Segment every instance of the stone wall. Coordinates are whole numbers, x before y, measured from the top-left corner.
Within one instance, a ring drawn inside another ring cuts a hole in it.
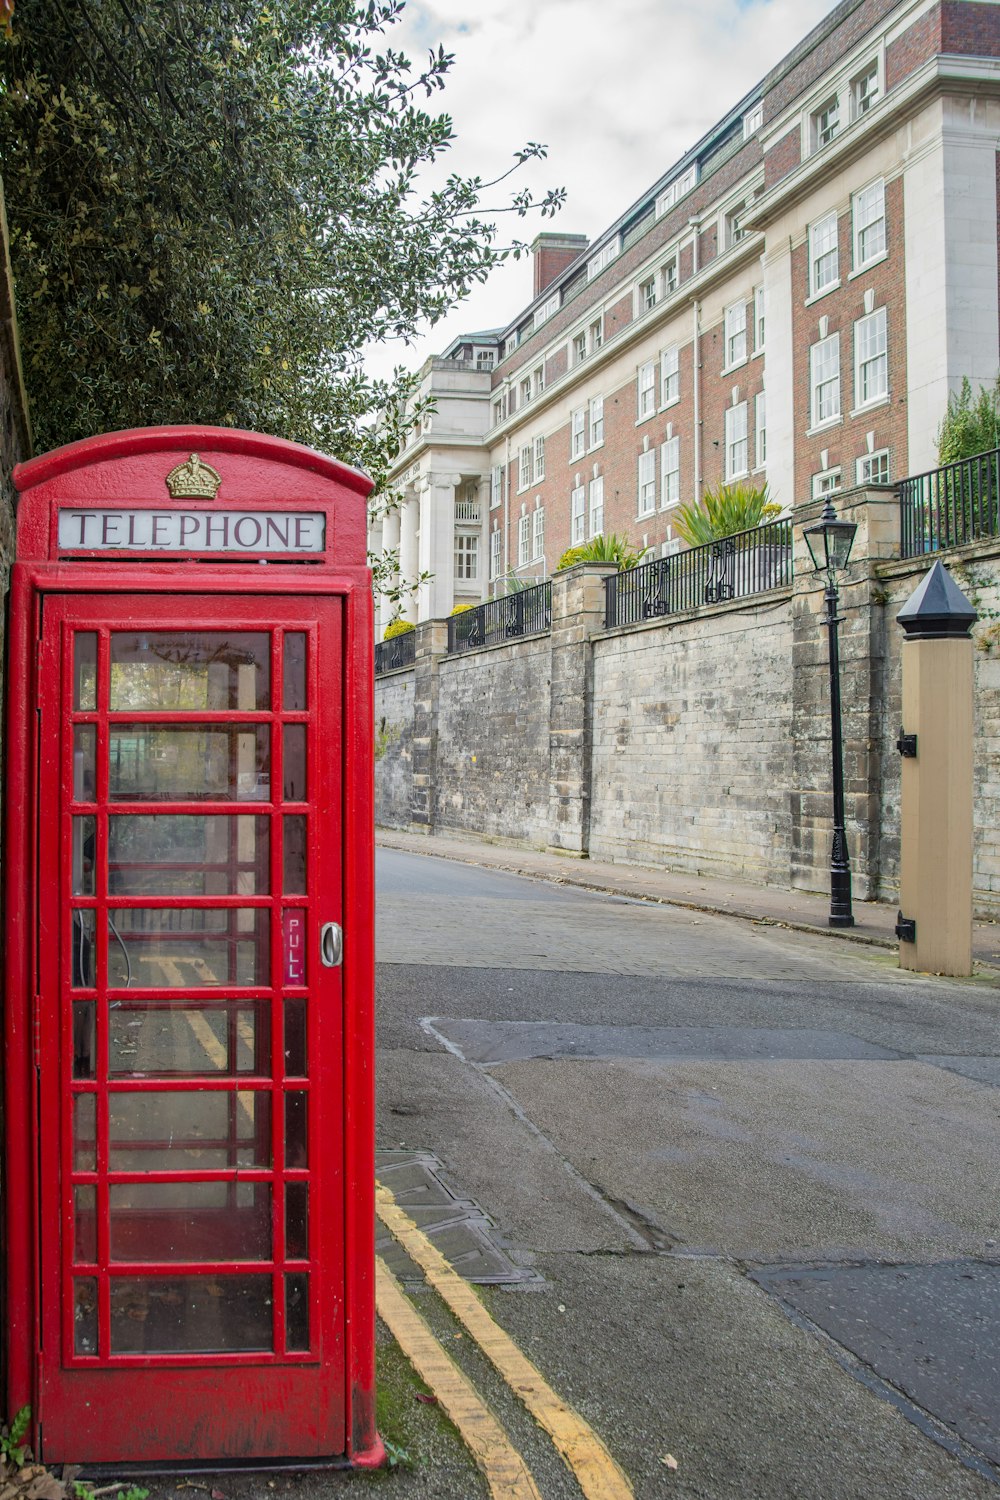
[[[415,716],[424,726],[427,780],[406,799],[407,726],[376,767],[379,818],[386,826],[435,829],[552,848],[566,853],[822,891],[828,889],[831,840],[831,729],[828,644],[823,586],[812,571],[800,529],[817,518],[823,502],[809,502],[795,512],[795,586],[626,628],[604,629],[604,566],[586,565],[555,575],[551,633],[449,659],[443,624],[418,626],[418,663],[425,661],[424,687],[415,686]],[[934,559],[899,560],[898,501],[893,490],[861,490],[838,496],[838,512],[858,522],[854,556],[841,588],[839,604],[846,820],[856,898],[898,899],[900,766],[895,742],[900,729],[902,635],[895,617]],[[974,882],[978,912],[1000,915],[1000,541],[995,539],[946,552],[942,557],[981,615],[974,632],[976,696]],[[376,723],[405,713],[404,673],[376,680]],[[436,629],[438,650],[419,652]]]
[[[375,731],[376,765],[375,790],[375,813],[377,825],[385,827],[409,827],[412,790],[414,695],[415,669],[410,667],[389,673],[377,679]]]

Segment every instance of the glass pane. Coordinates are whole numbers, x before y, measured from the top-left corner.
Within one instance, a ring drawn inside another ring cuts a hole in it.
[[[190,988],[220,984],[257,985],[269,984],[269,912],[263,908],[197,908],[166,909],[120,908],[109,914],[109,985],[116,987]]]
[[[307,820],[305,816],[297,814],[285,816],[283,820],[283,893],[287,895],[300,895],[307,893],[306,872],[306,848]]]
[[[308,1184],[304,1182],[287,1182],[286,1187],[286,1258],[291,1260],[308,1258]]]
[[[77,725],[74,729],[74,785],[73,792],[74,800],[78,802],[92,802],[96,800],[96,727],[92,725]]]
[[[112,1092],[109,1098],[109,1165],[115,1171],[167,1170],[171,1171],[214,1170],[238,1167],[270,1167],[271,1155],[270,1124],[270,1094],[266,1090],[230,1090]]]
[[[268,633],[150,631],[138,633],[114,633],[111,638],[111,672],[110,709],[116,711],[264,710],[270,707],[270,637]]]
[[[73,1003],[73,1078],[78,1079],[89,1079],[95,1076],[96,1043],[95,1038],[95,1004],[91,1001]]]
[[[109,794],[112,800],[225,800],[268,801],[270,797],[270,743],[268,726],[240,727],[232,725],[140,725],[115,723],[109,729]]]
[[[270,1260],[271,1254],[271,1184],[264,1182],[180,1182],[176,1183],[133,1183],[110,1186],[110,1229],[111,1257],[115,1260],[141,1262]],[[237,1199],[237,1189],[245,1191],[246,1202]]]
[[[94,988],[96,981],[95,922],[96,914],[93,910],[77,909],[71,913],[71,943],[72,987],[77,988]]]
[[[96,1096],[92,1093],[79,1093],[74,1096],[73,1103],[74,1135],[74,1169],[80,1171],[96,1171]]]
[[[94,867],[96,844],[96,818],[92,815],[72,818],[72,895],[95,895]]]
[[[286,724],[284,728],[284,785],[283,794],[286,801],[305,801],[307,796],[307,775],[306,744],[307,726],[303,724]]]
[[[97,634],[90,632],[75,632],[74,637],[74,681],[73,710],[87,712],[97,710]]]
[[[286,1347],[289,1352],[304,1352],[309,1350],[309,1329],[308,1276],[302,1273],[286,1274],[285,1281],[286,1305]]]
[[[296,632],[289,632],[284,635],[283,662],[283,707],[285,711],[304,711],[307,707],[306,668],[306,634]]]
[[[269,819],[265,816],[139,815],[109,818],[109,890],[111,894],[184,895],[263,895],[269,893]]]
[[[305,999],[289,999],[284,1003],[284,1043],[285,1073],[289,1076],[307,1076],[307,1016]]]
[[[98,1313],[97,1282],[95,1278],[76,1278],[74,1282],[74,1352],[79,1355],[96,1355],[98,1351]]]
[[[74,1245],[74,1257],[77,1262],[91,1263],[97,1261],[96,1202],[96,1187],[82,1184],[74,1189],[74,1212],[75,1222]]]
[[[270,1350],[273,1344],[271,1278],[267,1274],[230,1276],[120,1277],[111,1280],[111,1350],[112,1354],[143,1353],[214,1353]]]
[[[270,1034],[269,1001],[241,1002],[202,1005],[158,1003],[150,1007],[122,1004],[109,1011],[109,1072],[114,1076],[137,1074],[144,1076],[168,1076],[238,1074],[270,1074]]]
[[[294,1091],[285,1094],[285,1167],[303,1169],[308,1166],[307,1135],[307,1105],[308,1095],[303,1091]]]
[[[306,912],[302,909],[293,909],[289,908],[282,911],[282,925],[284,952],[284,983],[288,985],[304,985],[306,981]]]

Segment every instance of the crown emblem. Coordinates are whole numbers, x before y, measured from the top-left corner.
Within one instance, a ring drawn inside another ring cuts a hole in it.
[[[203,498],[214,499],[221,483],[221,476],[216,470],[199,459],[198,454],[192,453],[187,461],[174,468],[166,477],[165,483],[172,498]]]

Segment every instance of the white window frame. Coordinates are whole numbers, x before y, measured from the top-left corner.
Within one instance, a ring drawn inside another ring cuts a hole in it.
[[[479,557],[479,534],[472,532],[456,532],[454,540],[454,578],[459,581],[477,582],[479,577],[478,565]]]
[[[652,447],[638,455],[637,468],[637,518],[643,518],[655,514],[656,506],[656,449]]]
[[[534,313],[533,324],[534,329],[538,328],[559,310],[560,302],[560,295],[558,291],[548,298]]]
[[[890,462],[890,451],[887,447],[863,455],[856,460],[856,482],[859,486],[874,484],[889,484],[891,471]],[[872,478],[871,469],[876,464],[885,469],[885,478]]]
[[[621,248],[621,236],[615,236],[604,244],[595,255],[590,258],[587,265],[587,271],[588,281],[594,279],[619,256]]]
[[[595,353],[602,347],[604,339],[603,332],[603,316],[593,321],[589,326],[587,335],[588,349],[590,353]]]
[[[532,396],[532,388],[530,376],[521,379],[519,387],[519,406],[522,408],[531,402]]]
[[[572,336],[571,342],[572,362],[574,366],[583,362],[588,357],[588,343],[586,330],[581,330]]]
[[[604,521],[604,477],[600,475],[591,479],[588,486],[588,531],[591,538],[603,533]]]
[[[673,254],[664,264],[662,271],[664,295],[668,296],[678,289],[679,283],[679,265],[677,256]]]
[[[754,289],[753,299],[754,311],[754,347],[753,351],[755,355],[763,353],[765,348],[765,309],[764,286],[760,285]]]
[[[658,294],[657,277],[654,275],[639,284],[638,290],[639,314],[641,315],[652,310],[656,306],[659,299]]]
[[[725,370],[730,370],[744,364],[747,359],[747,333],[746,320],[747,304],[744,298],[727,306],[724,315],[724,340]]]
[[[666,509],[678,504],[680,500],[680,436],[672,436],[661,445],[661,508]]]
[[[821,105],[813,111],[810,118],[811,136],[811,150],[818,151],[830,144],[840,133],[842,127],[841,114],[841,101],[839,95],[835,94],[827,97]]]
[[[534,454],[534,482],[537,483],[545,479],[545,437],[540,435],[535,437],[533,446]]]
[[[505,469],[503,465],[494,465],[491,471],[490,509],[496,509],[501,505],[503,500]]]
[[[754,461],[755,469],[763,469],[766,465],[766,393],[762,391],[756,394],[754,400],[755,434]]]
[[[496,354],[494,350],[490,349],[475,349],[475,359],[476,369],[482,371],[489,371],[493,369],[496,359]]]
[[[490,581],[494,581],[499,577],[502,564],[502,547],[503,533],[498,526],[490,534],[489,574]]]
[[[587,408],[580,408],[571,412],[570,455],[570,461],[572,462],[585,454],[586,450],[587,422]]]
[[[855,365],[854,380],[855,410],[884,403],[889,396],[887,318],[887,308],[881,307],[854,323],[854,349]]]
[[[544,506],[537,506],[532,515],[532,561],[540,561],[544,555],[544,525],[545,511]]]
[[[763,104],[761,100],[743,115],[742,128],[743,140],[745,141],[752,137],[762,127],[763,119]]]
[[[673,345],[662,351],[660,362],[660,376],[661,388],[660,399],[661,409],[674,404],[680,399],[679,375],[679,345]]]
[[[813,298],[840,286],[839,267],[839,223],[836,211],[832,211],[808,227],[808,297]]]
[[[657,197],[655,205],[655,217],[659,218],[691,191],[696,186],[698,179],[698,163],[692,163],[687,169],[670,183]]]
[[[746,232],[743,228],[741,222],[747,206],[745,202],[741,202],[725,213],[724,218],[722,243],[725,249],[730,249],[737,245],[745,236]]]
[[[570,538],[570,545],[577,545],[583,543],[586,539],[586,524],[587,518],[586,497],[586,487],[582,483],[573,487],[571,491]]]
[[[588,451],[604,444],[604,399],[602,395],[591,398],[589,405],[588,438]]]
[[[884,258],[887,252],[887,246],[884,178],[879,178],[852,196],[853,256],[853,270],[855,274]]]
[[[520,339],[519,331],[517,329],[505,339],[504,348],[504,357],[508,356],[514,352],[518,346]]]
[[[818,499],[841,491],[842,468],[838,465],[812,475],[811,487],[812,499]]]
[[[747,402],[745,401],[725,409],[725,425],[724,479],[727,484],[749,474],[749,450],[747,422],[748,418]]]
[[[880,74],[878,57],[872,59],[852,77],[849,88],[850,96],[850,116],[852,123],[867,114],[880,96]],[[868,84],[874,84],[869,89]]]
[[[533,467],[532,454],[532,444],[528,443],[520,448],[518,455],[518,488],[519,492],[529,488],[532,482]]]
[[[840,421],[841,413],[840,342],[839,333],[834,333],[810,346],[809,357],[810,431]],[[824,412],[824,406],[830,408]]]
[[[536,398],[544,392],[545,388],[545,382],[544,365],[540,365],[532,372],[532,381],[533,397]]]
[[[656,361],[650,361],[639,367],[637,374],[637,421],[641,422],[655,414],[657,409],[656,396]]]
[[[518,533],[517,537],[518,557],[518,569],[527,566],[531,560],[531,515],[524,509],[518,518]]]

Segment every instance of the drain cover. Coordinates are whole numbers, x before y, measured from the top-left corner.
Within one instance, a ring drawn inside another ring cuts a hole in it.
[[[441,1177],[442,1163],[429,1152],[377,1151],[376,1170],[378,1180],[393,1193],[394,1198],[453,1267],[465,1280],[482,1285],[515,1285],[526,1289],[543,1285],[543,1278],[531,1268],[516,1264],[497,1242],[495,1226],[478,1204],[455,1193]],[[423,1275],[378,1220],[376,1224],[376,1250],[392,1273],[405,1284],[423,1284]]]

